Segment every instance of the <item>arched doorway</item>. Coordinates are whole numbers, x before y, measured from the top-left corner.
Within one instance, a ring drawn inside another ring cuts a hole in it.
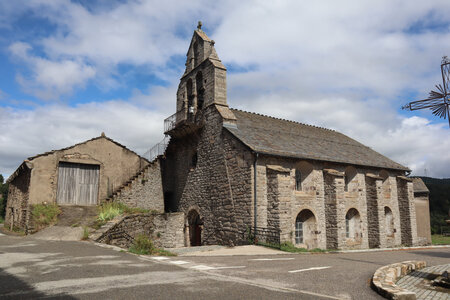
[[[194,209],[192,209],[188,214],[187,218],[188,222],[189,232],[189,240],[190,246],[200,246],[202,243],[201,237],[202,227],[203,223],[198,212]]]
[[[317,238],[316,234],[317,230],[317,226],[316,219],[313,213],[309,209],[304,209],[297,215],[295,223],[295,244],[305,247],[309,249],[317,248]]]
[[[346,222],[346,238],[349,239],[354,242],[358,242],[361,241],[362,235],[360,216],[359,212],[354,208],[352,208],[348,210],[348,211],[345,218]]]

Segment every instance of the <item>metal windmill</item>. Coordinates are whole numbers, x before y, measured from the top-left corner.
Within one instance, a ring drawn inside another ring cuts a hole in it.
[[[441,73],[443,80],[443,85],[440,84],[436,85],[437,91],[431,91],[428,98],[423,100],[412,101],[406,105],[402,106],[402,109],[406,109],[411,111],[428,108],[431,109],[433,114],[441,118],[448,119],[450,127],[450,113],[449,109],[450,103],[450,60],[445,56],[443,56],[441,64]]]

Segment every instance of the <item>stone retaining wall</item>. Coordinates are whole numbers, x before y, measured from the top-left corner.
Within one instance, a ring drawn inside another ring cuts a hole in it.
[[[398,286],[395,283],[399,278],[408,274],[416,270],[424,268],[426,265],[426,261],[404,261],[406,262],[397,263],[385,266],[378,269],[374,274],[372,280],[372,285],[373,289],[377,291],[381,295],[389,299],[416,300],[416,294]]]
[[[146,214],[137,214],[126,216],[124,217],[108,230],[95,240],[98,242],[114,245],[125,248],[129,248],[133,244],[134,238],[140,234],[146,234],[151,238],[155,246],[167,248],[182,247],[184,246],[184,213],[175,213],[153,214],[150,213]]]

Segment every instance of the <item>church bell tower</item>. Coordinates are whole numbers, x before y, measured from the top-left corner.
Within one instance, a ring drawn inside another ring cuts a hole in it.
[[[220,60],[214,47],[215,42],[209,38],[201,28],[202,25],[200,21],[195,31],[194,31],[188,51],[186,55],[185,71],[180,80],[177,92],[176,113],[165,120],[165,133],[169,135],[178,135],[181,131],[177,129],[183,128],[182,132],[188,132],[198,129],[201,125],[202,114],[205,109],[212,105],[220,106],[228,108],[226,92],[226,69]]]

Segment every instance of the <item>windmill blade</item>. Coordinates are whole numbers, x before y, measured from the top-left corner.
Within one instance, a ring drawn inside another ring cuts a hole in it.
[[[432,108],[433,107],[441,104],[442,102],[442,97],[440,96],[441,97],[431,98],[431,97],[427,99],[414,101],[409,103],[402,108],[412,110],[410,111],[428,108]]]
[[[443,80],[443,90],[446,95],[450,92],[449,88],[450,84],[450,61],[446,58],[444,59],[443,60],[441,66],[441,72]]]
[[[429,94],[430,97],[428,98],[442,98],[444,97],[444,93],[440,93],[435,91],[430,91]]]
[[[439,84],[434,86],[443,94],[445,93],[441,84]]]
[[[447,118],[448,110],[449,109],[448,105],[444,104],[439,104],[441,105],[436,105],[435,107],[431,108],[434,115],[439,117],[442,118],[446,119]]]

